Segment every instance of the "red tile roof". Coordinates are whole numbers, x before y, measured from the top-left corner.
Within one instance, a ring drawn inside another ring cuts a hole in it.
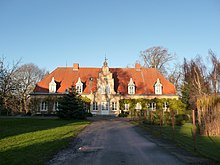
[[[128,84],[131,77],[136,86],[135,94],[154,94],[154,85],[158,78],[163,86],[163,94],[176,94],[176,91],[174,85],[164,78],[162,74],[161,74],[154,68],[142,68],[138,69],[134,68],[110,68],[110,72],[113,74],[115,89],[116,92],[122,94],[128,94]],[[98,74],[103,69],[99,68],[79,68],[74,70],[73,67],[59,67],[56,69],[39,82],[36,85],[34,92],[49,92],[49,85],[53,76],[57,84],[57,93],[63,93],[68,88],[72,85],[76,86],[75,85],[79,78],[79,76],[84,85],[83,94],[89,94],[92,90],[94,93],[97,89],[96,88]],[[90,80],[92,77],[92,81]]]

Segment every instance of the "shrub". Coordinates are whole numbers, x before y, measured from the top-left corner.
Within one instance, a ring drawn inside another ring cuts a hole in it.
[[[26,114],[26,116],[31,116],[32,115],[31,111],[28,111]]]
[[[59,99],[59,111],[57,111],[57,115],[61,118],[68,119],[85,119],[86,117],[86,113],[83,107],[83,102],[81,98],[79,96],[77,92],[76,92],[74,87],[73,87],[69,89],[69,92]]]
[[[179,114],[175,116],[175,124],[180,126],[185,124],[187,115],[183,114]]]
[[[164,114],[163,121],[164,125],[171,125],[172,123],[171,117],[169,112],[164,112]]]
[[[125,112],[123,111],[117,116],[120,117],[127,117],[129,114],[129,112]]]
[[[90,112],[86,112],[86,117],[93,117],[93,114]]]

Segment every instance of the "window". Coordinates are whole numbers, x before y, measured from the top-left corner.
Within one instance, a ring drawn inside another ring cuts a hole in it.
[[[165,111],[169,111],[168,106],[168,102],[164,102],[163,105],[163,110]]]
[[[103,112],[104,111],[109,110],[109,102],[102,102],[101,107]]]
[[[54,102],[54,111],[58,111],[59,109],[58,110],[59,103],[58,102]]]
[[[41,104],[41,111],[47,111],[48,107],[48,105],[46,101],[42,101]]]
[[[110,86],[108,84],[106,87],[106,93],[109,94],[110,94]]]
[[[97,102],[93,102],[93,110],[96,111],[98,110],[98,106]]]
[[[162,94],[162,84],[160,82],[159,78],[158,78],[156,83],[155,84],[154,89],[155,87],[155,94]]]
[[[115,111],[117,110],[117,102],[112,102],[112,110]]]
[[[54,77],[52,77],[52,79],[50,83],[49,84],[49,93],[55,93],[56,91],[56,83],[54,79]]]
[[[131,77],[130,80],[130,81],[128,85],[128,94],[135,94],[135,85]]]
[[[100,90],[101,94],[105,94],[105,88],[102,84],[100,87]]]
[[[77,83],[76,84],[76,93],[77,91],[80,95],[83,91],[83,82],[82,84],[81,80],[79,76]]]
[[[85,112],[89,112],[88,103],[87,105],[84,101],[83,105],[83,109]]]
[[[125,104],[124,110],[127,111],[129,111],[129,104]]]
[[[156,111],[156,103],[152,102],[149,104],[150,111],[151,110],[152,111]]]
[[[137,103],[135,109],[137,110],[141,110],[142,108],[142,107],[141,103]]]
[[[77,92],[81,94],[82,92],[82,87],[81,86],[77,86],[76,89]]]

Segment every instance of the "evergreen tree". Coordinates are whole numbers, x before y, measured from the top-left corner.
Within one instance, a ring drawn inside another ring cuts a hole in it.
[[[59,111],[57,111],[57,115],[61,118],[70,119],[85,119],[86,115],[85,110],[83,108],[83,102],[79,95],[78,94],[73,86],[69,89],[69,90],[67,94],[66,94],[62,97],[59,100]]]

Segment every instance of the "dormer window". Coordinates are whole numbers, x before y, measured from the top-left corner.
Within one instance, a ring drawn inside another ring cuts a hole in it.
[[[154,86],[155,90],[155,94],[160,94],[158,95],[162,94],[162,83],[161,85],[160,81],[158,77],[157,81]]]
[[[130,80],[130,81],[128,85],[128,94],[135,94],[135,85],[131,77]]]
[[[54,77],[52,77],[52,79],[50,83],[49,84],[49,93],[55,93],[56,91],[56,83],[54,79]]]
[[[82,84],[81,80],[79,76],[77,83],[76,84],[76,93],[77,91],[80,95],[83,91],[83,82]]]

